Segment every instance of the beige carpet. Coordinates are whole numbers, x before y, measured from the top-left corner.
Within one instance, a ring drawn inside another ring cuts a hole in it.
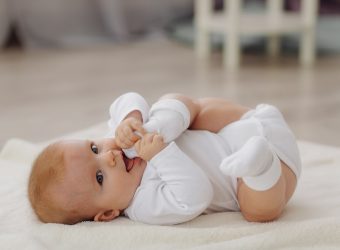
[[[109,223],[86,222],[71,226],[52,224],[42,224],[37,221],[30,208],[26,194],[27,176],[29,172],[31,161],[42,146],[16,139],[8,141],[0,155],[0,235],[1,249],[128,249],[262,249],[340,249],[340,216],[339,212],[340,202],[340,186],[339,182],[340,170],[340,148],[330,147],[312,143],[300,141],[299,146],[302,155],[303,171],[297,190],[282,216],[278,221],[262,224],[246,222],[238,212],[220,213],[201,216],[189,222],[175,226],[151,226],[133,222],[125,218],[120,218]],[[68,138],[94,138],[102,136],[106,131],[106,127],[103,122],[97,126],[66,136]]]

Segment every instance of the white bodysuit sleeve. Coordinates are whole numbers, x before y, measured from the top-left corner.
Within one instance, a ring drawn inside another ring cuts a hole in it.
[[[189,127],[190,123],[190,112],[187,106],[182,102],[178,100],[174,99],[162,99],[152,105],[149,114],[149,121],[144,124],[145,129],[150,132],[156,132],[162,135],[164,139],[164,142],[168,143],[174,140],[184,132]]]
[[[154,168],[156,174],[142,184],[137,190],[133,200],[129,207],[125,211],[125,215],[134,220],[150,224],[165,225],[176,224],[191,220],[201,214],[210,204],[213,197],[213,190],[210,181],[203,171],[185,154],[178,148],[175,142],[171,142],[168,146],[155,156],[151,160],[148,164],[147,168]]]
[[[111,104],[110,109],[110,120],[108,121],[108,125],[110,129],[110,136],[114,136],[115,131],[117,127],[126,116],[131,112],[135,110],[136,110],[140,111],[143,119],[143,123],[144,123],[148,120],[149,106],[145,99],[140,95],[137,93],[133,92],[129,92],[129,93],[124,94],[119,97]]]

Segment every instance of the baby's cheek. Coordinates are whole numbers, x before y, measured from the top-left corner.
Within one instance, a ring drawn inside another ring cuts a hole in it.
[[[140,163],[139,165],[134,167],[130,172],[130,174],[132,174],[135,179],[136,180],[138,185],[140,184],[142,178],[147,165],[145,161],[143,161],[141,165]]]

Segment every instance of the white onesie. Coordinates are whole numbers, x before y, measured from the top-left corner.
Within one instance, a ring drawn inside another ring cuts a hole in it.
[[[181,223],[192,219],[203,213],[209,213],[227,211],[239,211],[236,194],[237,184],[237,178],[223,175],[219,168],[220,163],[224,158],[237,151],[250,138],[256,135],[264,136],[273,146],[278,156],[290,167],[299,178],[301,166],[299,155],[294,136],[289,129],[280,113],[275,107],[268,105],[259,105],[256,109],[248,112],[238,121],[232,123],[225,127],[217,134],[202,130],[185,130],[175,141],[171,143],[148,162],[140,184],[129,207],[124,212],[126,216],[133,220],[150,224],[167,225]],[[111,118],[109,122],[110,130],[110,136],[114,135],[115,129],[128,113],[134,110],[141,111],[144,123],[147,121],[147,104],[143,97],[135,93],[129,93],[120,97],[132,103],[131,108],[117,108],[117,105],[113,105],[110,110]]]

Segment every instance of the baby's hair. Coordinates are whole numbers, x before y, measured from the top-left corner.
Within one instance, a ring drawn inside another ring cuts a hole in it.
[[[51,189],[62,182],[65,170],[64,160],[64,156],[62,151],[60,142],[55,142],[46,147],[38,156],[33,164],[29,179],[28,192],[29,199],[33,209],[36,214],[41,221],[47,223],[52,223],[75,224],[81,220],[75,211],[68,211],[57,202],[55,195]]]

